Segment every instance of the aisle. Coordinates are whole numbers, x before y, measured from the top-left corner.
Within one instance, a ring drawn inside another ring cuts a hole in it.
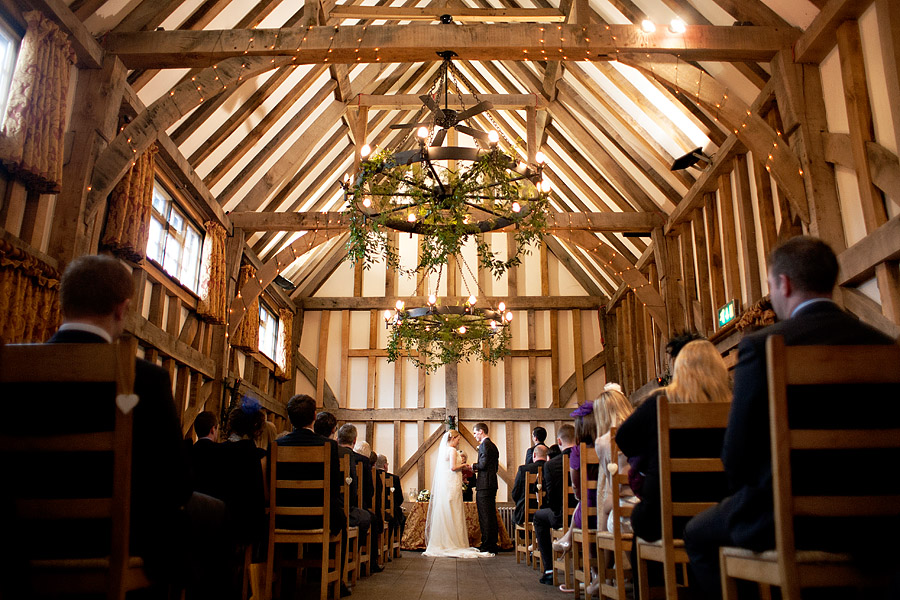
[[[404,551],[402,558],[387,564],[384,571],[357,583],[349,600],[563,600],[571,598],[571,594],[564,594],[554,587],[538,584],[540,573],[523,564],[516,564],[514,552],[502,553],[493,558],[475,559],[428,558],[417,552]]]

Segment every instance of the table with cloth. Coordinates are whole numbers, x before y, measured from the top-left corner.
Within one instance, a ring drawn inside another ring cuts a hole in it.
[[[429,502],[417,502],[403,505],[409,507],[405,529],[401,542],[401,550],[422,550],[426,549],[425,530]],[[481,542],[481,535],[476,502],[464,502],[464,508],[469,545],[473,547],[479,546]],[[501,549],[512,549],[513,545],[498,512],[498,543]]]

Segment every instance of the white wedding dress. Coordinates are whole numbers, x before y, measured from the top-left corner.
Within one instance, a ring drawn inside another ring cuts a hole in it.
[[[452,467],[457,464],[457,450],[448,444],[449,432],[442,437],[432,485],[430,502],[428,510],[425,533],[427,547],[424,555],[431,557],[469,558],[490,557],[494,554],[480,552],[476,549],[469,546],[462,496],[462,471],[453,471]]]

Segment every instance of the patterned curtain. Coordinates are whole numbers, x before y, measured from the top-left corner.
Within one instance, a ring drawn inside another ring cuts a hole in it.
[[[61,320],[59,306],[59,274],[57,270],[17,248],[0,239],[0,343],[28,343],[43,342],[50,338],[59,326]]]
[[[214,221],[206,221],[205,226],[207,236],[204,245],[204,258],[201,267],[201,279],[200,283],[201,297],[198,306],[198,314],[209,322],[223,325],[226,321],[226,274],[225,253],[226,229]]]
[[[292,360],[293,348],[292,344],[293,334],[293,318],[294,314],[291,310],[282,308],[279,312],[281,331],[280,347],[278,351],[277,364],[275,376],[284,379],[290,379],[293,372]]]
[[[258,350],[259,342],[259,301],[257,297],[248,307],[239,327],[236,332],[231,341],[231,345],[238,348],[255,351]],[[251,265],[241,266],[237,289],[239,291],[244,287],[245,283],[256,276],[256,269]]]
[[[61,184],[63,164],[63,140],[69,83],[69,71],[75,60],[75,55],[68,41],[67,35],[59,30],[58,26],[37,11],[24,13],[27,26],[12,80],[6,115],[0,134],[0,160],[9,171],[24,181],[29,189],[42,193],[59,193]]]
[[[138,262],[146,256],[146,251],[152,207],[152,198],[155,167],[155,155],[158,151],[157,145],[153,145],[135,161],[116,186],[110,196],[104,236],[101,242],[101,247],[110,250],[113,254],[133,262]]]

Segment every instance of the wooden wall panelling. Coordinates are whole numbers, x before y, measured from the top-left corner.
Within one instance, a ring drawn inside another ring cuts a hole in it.
[[[697,263],[697,279],[699,291],[698,295],[700,306],[701,319],[695,324],[699,332],[707,337],[714,330],[711,283],[711,277],[705,223],[702,209],[697,209],[691,221],[695,243]]]
[[[537,359],[534,353],[530,352],[528,358],[528,404],[530,409],[537,408],[536,383],[536,363]],[[529,309],[526,313],[527,317],[527,341],[529,351],[536,350],[535,311]]]
[[[550,297],[549,266],[549,249],[547,243],[543,241],[540,245],[540,278],[541,294],[546,297]],[[536,385],[536,370],[537,360],[535,355],[531,354],[528,358],[528,368],[529,384],[528,388],[529,408],[537,408]],[[536,335],[535,326],[536,318],[535,311],[529,310],[527,315],[528,321],[528,348],[530,352],[536,349]],[[551,406],[559,406],[558,378],[554,383],[551,379]],[[558,359],[558,346],[556,354],[553,351],[553,327],[551,323],[551,362],[555,364]]]
[[[326,368],[328,343],[328,333],[330,322],[331,311],[322,311],[320,322],[318,352],[316,362],[316,406],[320,408],[324,406],[324,391],[326,380]]]
[[[417,423],[417,441],[419,450],[405,463],[409,465],[409,461],[414,461],[417,468],[417,484],[419,490],[424,489],[427,485],[425,481],[425,460],[418,460],[424,453],[426,449],[425,445],[424,430],[424,421],[420,420]],[[397,475],[402,476],[402,472]]]
[[[743,249],[743,269],[747,284],[748,296],[747,301],[748,305],[762,297],[761,287],[756,230],[753,211],[753,197],[750,188],[748,160],[746,154],[738,154],[734,160],[734,164],[739,225]]]
[[[889,98],[900,98],[900,4],[892,0],[874,0],[878,17],[879,35],[886,82]],[[900,107],[893,103],[890,110],[896,140],[900,140]]]
[[[628,350],[633,389],[637,389],[642,386],[644,382],[642,374],[641,355],[640,345],[642,341],[642,335],[637,326],[637,306],[641,303],[631,291],[626,297],[625,307],[626,309],[629,346]]]
[[[621,383],[622,379],[619,364],[621,359],[618,344],[617,328],[615,312],[610,312],[602,309],[598,311],[599,325],[603,342],[603,347],[607,357],[605,369],[606,381]]]
[[[19,236],[24,242],[37,249],[44,248],[45,235],[49,225],[48,221],[51,217],[55,203],[55,195],[47,194],[34,194],[25,204]]]
[[[874,141],[874,124],[869,99],[867,81],[858,25],[857,21],[847,21],[838,27],[837,35],[851,143],[864,219],[867,233],[871,233],[887,222],[887,211],[883,195],[873,182],[866,144]],[[883,312],[893,323],[900,323],[900,278],[895,264],[881,263],[875,270]]]
[[[151,284],[149,311],[147,320],[158,327],[162,328],[163,322],[163,317],[165,309],[166,295],[164,286],[154,281]]]
[[[374,353],[370,352],[368,360],[366,398],[366,406],[370,409],[375,409],[375,391],[377,383],[376,371],[377,363],[377,359]],[[378,311],[372,309],[369,313],[369,341],[368,346],[370,350],[377,350],[377,321],[379,317]]]
[[[388,472],[396,473],[396,469],[400,467],[401,451],[402,429],[401,421],[397,420],[393,420],[393,453],[390,464],[390,468],[388,468]]]
[[[619,341],[618,347],[620,351],[617,356],[622,379],[621,383],[626,390],[626,394],[636,389],[633,384],[633,373],[631,368],[630,355],[630,349],[632,345],[632,341],[630,336],[629,321],[627,314],[627,294],[616,310],[617,337]]]
[[[573,310],[572,314],[574,355],[574,360],[576,383],[576,396],[577,404],[580,405],[586,401],[586,397],[584,377],[584,364],[582,338],[581,310]]]
[[[687,330],[693,329],[693,315],[686,295],[686,291],[680,246],[679,235],[677,233],[663,237],[666,246],[666,258],[665,262],[667,289],[667,302],[671,303],[668,313],[672,331]]]
[[[676,330],[682,329],[683,318],[677,294],[673,294],[674,288],[670,283],[668,260],[668,245],[664,232],[660,227],[651,233],[654,244],[654,259],[658,270],[659,292],[664,301],[667,320],[667,335],[671,335]]]
[[[678,239],[680,250],[683,288],[684,294],[685,312],[687,316],[690,330],[695,331],[699,329],[697,322],[703,320],[699,310],[699,304],[697,296],[697,277],[694,259],[694,244],[690,221],[685,221],[679,227]]]
[[[513,379],[512,362],[512,357],[507,357],[503,359],[504,377],[504,401],[503,406],[510,409],[513,405],[512,377]],[[518,267],[514,266],[507,270],[506,276],[507,280],[507,297],[512,298],[518,296]],[[515,239],[513,234],[507,232],[506,236],[507,252],[507,256],[512,256],[516,253],[517,247]],[[551,334],[551,349],[552,347],[552,332]],[[555,362],[555,359],[550,359]]]
[[[763,247],[763,256],[767,257],[777,243],[777,232],[775,220],[774,203],[771,179],[762,162],[754,159],[754,178],[757,196],[757,203],[761,228]]]
[[[725,280],[726,302],[735,299],[737,306],[743,306],[739,259],[734,214],[734,204],[730,173],[719,176],[719,200],[720,216],[722,227],[722,244],[724,276]]]
[[[778,203],[778,214],[780,215],[781,223],[778,229],[777,236],[778,241],[781,242],[802,233],[802,226],[799,218],[791,206],[784,192],[776,181],[775,188],[777,193]],[[766,117],[771,127],[777,131],[781,131],[780,120],[780,111],[776,109],[771,110]],[[825,212],[820,207],[822,201],[812,203],[814,207],[821,212]],[[833,181],[827,185],[833,187],[834,185]],[[795,147],[800,148],[799,144]]]
[[[645,376],[645,380],[649,380],[653,378],[658,371],[658,366],[656,362],[656,345],[654,342],[654,338],[652,317],[646,307],[642,305],[640,312],[640,318],[642,322],[644,355],[643,359],[646,366]]]
[[[710,268],[710,278],[712,298],[712,308],[714,312],[725,303],[724,268],[724,257],[722,253],[721,237],[719,227],[719,219],[717,202],[715,193],[707,193],[705,197],[704,207],[709,254]]]
[[[0,208],[0,222],[5,230],[14,235],[19,237],[24,216],[25,208],[29,193],[22,182],[15,180],[8,180],[6,187],[3,202]]]

